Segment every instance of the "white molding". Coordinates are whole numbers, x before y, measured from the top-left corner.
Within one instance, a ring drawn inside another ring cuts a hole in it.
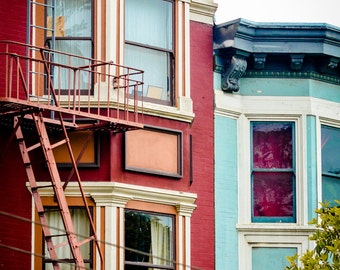
[[[238,222],[241,224],[251,224],[251,186],[250,182],[251,177],[250,164],[250,136],[251,138],[250,129],[250,122],[255,120],[260,121],[291,121],[295,123],[295,131],[296,167],[296,194],[296,222],[293,224],[304,224],[305,220],[302,216],[304,212],[304,208],[305,204],[303,203],[305,186],[303,166],[304,161],[302,160],[306,155],[302,152],[304,149],[304,144],[302,140],[303,129],[302,116],[300,115],[295,115],[269,114],[271,115],[253,114],[249,114],[240,116],[238,123],[238,130],[239,138],[238,147],[239,151],[238,168],[238,176],[239,174],[238,183],[238,197],[239,209],[238,207],[239,218]],[[262,222],[259,226],[263,227]]]
[[[195,115],[193,111],[193,102],[191,98],[183,96],[179,96],[177,100],[178,104],[178,107],[168,106],[158,104],[154,103],[150,103],[144,102],[143,110],[143,114],[151,115],[159,117],[166,118],[173,120],[176,120],[189,123],[193,122]]]
[[[196,207],[195,203],[197,196],[196,194],[184,192],[142,186],[113,182],[103,182],[87,181],[82,183],[82,187],[86,196],[93,198],[97,206],[115,206],[124,208],[126,204],[129,200],[134,200],[159,204],[163,204],[176,207],[179,211],[179,215],[186,216],[190,216]],[[70,182],[64,192],[66,197],[80,197],[79,187],[76,182]],[[54,195],[52,188],[43,188],[38,191],[41,197]],[[47,186],[50,182],[37,182],[37,186]],[[29,189],[29,183],[26,183],[27,188]]]
[[[282,247],[293,248],[297,248],[297,252],[300,256],[307,249],[311,249],[313,246],[313,242],[309,240],[309,236],[314,230],[310,227],[299,227],[295,226],[287,228],[281,226],[277,228],[267,226],[260,231],[252,231],[252,229],[246,228],[241,229],[239,226],[239,270],[252,269],[252,247],[264,247],[277,248]]]
[[[339,103],[322,99],[312,97],[290,96],[243,96],[236,94],[226,93],[220,90],[215,90],[215,111],[218,112],[228,111],[229,114],[239,115],[242,114],[249,114],[268,115],[272,114],[285,116],[288,115],[314,115],[322,117],[324,120],[328,119],[340,123],[340,108]]]
[[[191,20],[212,25],[214,22],[214,16],[217,9],[218,5],[211,0],[191,0],[190,9],[190,18]]]

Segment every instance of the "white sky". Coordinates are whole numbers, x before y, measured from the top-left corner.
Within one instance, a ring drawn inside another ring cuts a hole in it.
[[[213,1],[219,5],[216,14],[216,23],[218,24],[230,21],[235,19],[240,18],[256,22],[302,22],[323,23],[327,23],[335,26],[340,27],[340,0],[215,0]]]

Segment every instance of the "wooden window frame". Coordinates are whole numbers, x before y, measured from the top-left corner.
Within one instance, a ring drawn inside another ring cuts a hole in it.
[[[250,151],[251,149],[250,156],[251,161],[250,163],[251,171],[250,169],[251,192],[251,222],[256,223],[296,223],[296,211],[297,213],[296,198],[297,194],[296,189],[296,152],[295,154],[296,148],[296,125],[294,121],[288,121],[290,120],[285,121],[265,120],[252,120],[250,123]],[[292,169],[274,169],[270,168],[264,169],[255,169],[253,166],[253,146],[254,148],[253,141],[253,123],[288,123],[292,125],[292,151],[293,155],[292,160]],[[255,172],[281,173],[292,173],[292,183],[293,197],[292,204],[293,212],[292,216],[254,216],[254,191],[253,176]]]
[[[154,168],[148,167],[148,163],[144,163],[145,167],[140,166],[134,162],[130,161],[128,152],[131,151],[131,138],[129,138],[129,132],[125,133],[124,142],[124,169],[128,171],[132,171],[164,176],[176,178],[182,178],[183,176],[183,135],[182,131],[170,129],[161,128],[152,126],[144,126],[143,130],[147,131],[154,132],[161,134],[173,136],[177,136],[176,145],[177,156],[176,157],[177,161],[177,165],[176,170],[171,171],[159,170],[155,170]],[[141,156],[142,159],[144,154],[144,160],[148,157],[146,151],[142,151],[137,147],[136,151],[143,156]],[[159,155],[152,155],[153,159],[159,157]]]
[[[172,34],[172,42],[173,46],[172,50],[167,49],[153,46],[124,39],[124,44],[137,47],[156,51],[166,53],[169,61],[168,66],[169,76],[168,80],[168,84],[169,100],[163,100],[159,98],[156,98],[152,96],[148,96],[148,89],[143,97],[143,100],[147,102],[170,106],[175,106],[175,74],[176,74],[175,70],[176,66],[175,64],[176,54],[175,50],[176,44],[175,46],[176,27],[175,22],[176,24],[176,5],[175,0],[159,0],[162,1],[172,3],[172,27],[173,25]],[[134,96],[133,94],[129,94],[130,98]],[[156,87],[151,84],[149,87]],[[123,15],[126,16],[126,14]]]
[[[44,245],[43,234],[39,219],[38,213],[34,207],[34,240],[35,238],[34,245],[34,254],[44,254]],[[66,197],[67,203],[70,208],[80,208],[84,207],[84,204],[82,198],[76,197]],[[42,197],[42,201],[44,206],[51,207],[57,207],[57,204],[53,196],[45,196],[47,197]],[[34,269],[41,270],[45,269],[44,266],[44,260],[42,256],[34,256]],[[96,209],[94,201],[90,198],[87,198],[87,203],[92,213],[92,219],[96,221]],[[95,245],[91,245],[91,253],[92,257],[91,262],[94,267],[96,264],[96,249]]]

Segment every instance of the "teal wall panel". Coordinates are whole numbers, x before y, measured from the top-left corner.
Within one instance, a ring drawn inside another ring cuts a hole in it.
[[[239,81],[240,91],[233,94],[237,94],[247,96],[308,96],[335,102],[340,102],[340,94],[339,96],[340,87],[339,85],[323,82],[311,79],[280,78],[241,78]],[[215,88],[217,88],[217,83]]]
[[[315,217],[316,217],[315,210],[318,206],[317,197],[317,156],[316,125],[316,116],[307,116],[306,120],[307,120],[306,136],[307,146],[307,176],[308,198],[308,221]]]
[[[286,258],[288,256],[292,256],[297,253],[297,248],[291,247],[286,248],[284,247],[252,247],[252,270],[277,270],[281,269],[283,270],[285,266],[289,264]]]
[[[238,207],[237,190],[237,120],[230,118],[217,115],[215,118],[215,219],[216,244],[215,248],[216,252],[216,269],[222,270],[226,269],[238,269],[238,235],[235,227],[237,222]]]

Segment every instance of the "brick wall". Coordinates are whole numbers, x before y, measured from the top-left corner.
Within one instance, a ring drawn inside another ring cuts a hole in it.
[[[199,23],[191,22],[191,35],[190,39],[191,47],[191,96],[193,100],[194,106],[195,119],[191,131],[193,138],[193,169],[194,173],[193,178],[193,183],[190,191],[198,194],[198,198],[196,202],[198,206],[194,212],[192,218],[192,232],[191,236],[192,260],[192,265],[204,269],[214,269],[214,185],[214,161],[213,157],[214,153],[213,132],[213,98],[212,45],[212,26]]]

